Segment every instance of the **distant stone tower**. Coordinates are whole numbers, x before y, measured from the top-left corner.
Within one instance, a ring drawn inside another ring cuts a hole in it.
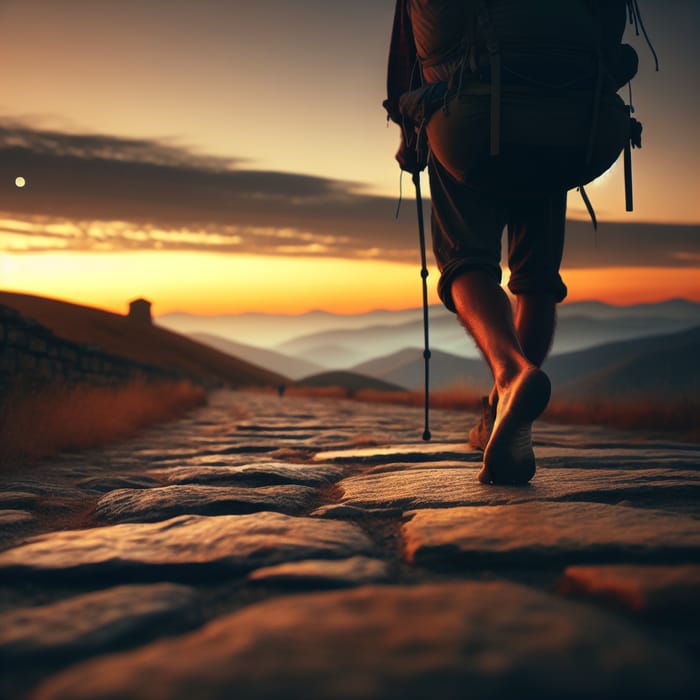
[[[151,304],[148,300],[142,298],[138,298],[129,302],[129,309],[128,318],[138,323],[152,325]]]

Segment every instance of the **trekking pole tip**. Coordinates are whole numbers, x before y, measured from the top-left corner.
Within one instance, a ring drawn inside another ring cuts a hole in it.
[[[428,441],[430,441],[432,436],[430,430],[426,429],[423,434],[422,439],[427,442]]]

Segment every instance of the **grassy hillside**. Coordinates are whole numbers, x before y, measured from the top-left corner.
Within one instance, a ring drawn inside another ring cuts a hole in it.
[[[251,386],[274,385],[288,381],[285,377],[231,356],[173,332],[159,327],[133,321],[126,316],[94,308],[42,297],[0,291],[0,303],[15,309],[25,316],[34,320],[53,331],[58,336],[80,343],[97,346],[104,350],[136,361],[181,371],[208,381],[221,382],[234,386]]]

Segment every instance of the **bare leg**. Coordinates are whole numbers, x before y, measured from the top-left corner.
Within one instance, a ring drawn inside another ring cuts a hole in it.
[[[459,318],[479,347],[491,369],[497,391],[505,390],[520,373],[533,366],[524,353],[516,332],[511,305],[505,293],[496,280],[485,272],[475,271],[463,274],[455,279],[451,288],[452,296]]]
[[[515,320],[516,331],[525,355],[536,366],[541,366],[548,354],[551,347],[554,334],[556,318],[556,302],[554,297],[549,295],[523,295],[517,297]]]
[[[540,367],[548,355],[553,340],[556,322],[556,302],[554,297],[549,295],[529,295],[524,294],[516,296],[515,330],[524,354],[533,365]],[[491,406],[496,406],[498,399],[497,389],[495,383],[489,395],[489,402]]]
[[[460,275],[452,284],[452,295],[459,317],[480,348],[492,371],[499,400],[496,418],[492,434],[484,454],[484,464],[479,477],[482,482],[523,483],[531,478],[535,471],[534,456],[529,435],[531,423],[544,409],[549,398],[550,385],[546,376],[527,358],[519,341],[509,300],[494,278],[483,272],[475,271]]]

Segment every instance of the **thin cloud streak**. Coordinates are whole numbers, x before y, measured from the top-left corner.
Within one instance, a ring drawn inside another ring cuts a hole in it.
[[[0,234],[0,250],[19,253],[156,250],[384,260],[415,263],[417,240],[411,202],[406,202],[399,221],[394,220],[395,199],[367,194],[355,183],[290,173],[251,170],[241,161],[198,155],[183,147],[156,141],[42,131],[8,123],[0,126]],[[690,267],[696,265],[700,249],[699,227],[657,224],[604,224],[595,243],[588,222],[569,222],[566,262],[567,267],[644,266]],[[20,190],[13,184],[17,175],[27,178],[28,186]]]

